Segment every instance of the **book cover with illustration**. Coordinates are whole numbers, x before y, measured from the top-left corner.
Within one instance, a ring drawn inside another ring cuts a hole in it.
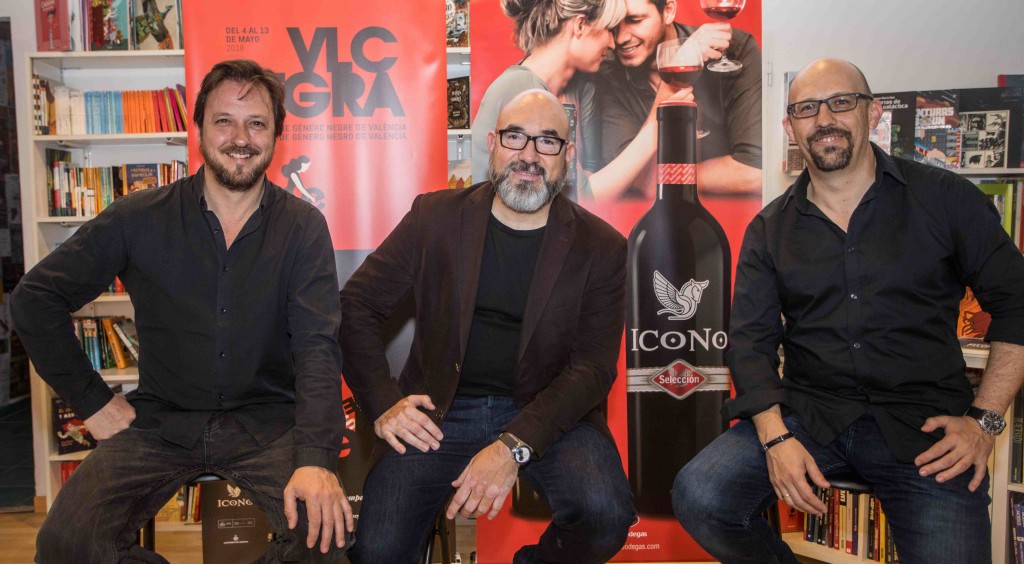
[[[469,0],[445,0],[446,32],[446,47],[469,47],[469,37],[470,11]]]
[[[86,31],[88,50],[128,50],[131,42],[131,31],[128,0],[87,0],[87,11],[85,15],[87,19]]]
[[[975,159],[974,168],[978,167],[978,161],[999,162],[1003,152],[1002,148],[995,148],[1001,138],[1005,138],[1005,156],[1002,160],[1005,164],[994,166],[999,167],[1016,168],[1021,167],[1024,150],[1024,87],[992,87],[990,88],[973,88],[960,90],[961,125],[964,130],[964,152],[969,142],[975,151],[993,151],[989,153],[981,153],[981,157]],[[969,122],[962,117],[965,112],[997,112],[985,116],[983,122],[981,117],[975,117]]]
[[[915,151],[914,160],[929,165],[949,169],[959,168],[960,164],[961,140],[961,128],[928,128],[915,132]]]
[[[124,164],[125,170],[124,177],[128,193],[150,188],[159,187],[160,169],[159,163],[138,163],[136,164]]]
[[[965,168],[1003,168],[1007,166],[1009,110],[991,110],[987,111],[963,112],[962,149],[960,167]]]
[[[915,100],[914,150],[913,160],[944,168],[955,168],[959,166],[960,136],[958,131],[960,124],[957,91],[953,90],[916,91]]]
[[[75,3],[79,0],[34,0],[36,28],[36,51],[68,51],[72,49],[68,2]]]
[[[914,131],[916,123],[915,107],[916,103],[916,92],[876,93],[876,99],[880,102],[883,113],[882,119],[889,124],[888,134],[889,140],[890,156],[911,158],[915,151],[914,142]]]
[[[66,454],[96,448],[96,442],[86,427],[82,419],[77,415],[72,407],[60,397],[54,397],[52,401],[53,425],[54,439],[58,454]]]
[[[469,77],[460,77],[447,79],[447,127],[450,129],[468,129],[470,126],[470,117],[469,102],[470,94]]]
[[[170,50],[182,48],[180,29],[181,25],[181,17],[177,0],[132,0],[133,5],[132,16],[133,44],[135,49],[144,50]]]

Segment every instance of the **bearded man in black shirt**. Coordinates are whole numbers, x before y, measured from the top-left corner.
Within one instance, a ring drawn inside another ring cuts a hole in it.
[[[672,503],[684,527],[714,556],[725,562],[797,562],[759,513],[780,498],[799,510],[818,515],[826,509],[810,486],[829,487],[829,479],[851,477],[870,484],[885,510],[901,563],[988,563],[991,559],[987,463],[996,435],[1006,427],[1002,417],[1024,379],[1024,258],[1003,230],[995,208],[974,185],[954,173],[886,155],[867,139],[882,115],[861,71],[844,60],[819,60],[804,68],[792,82],[784,126],[807,160],[807,170],[749,224],[739,259],[727,358],[738,393],[723,409],[726,418],[742,420],[696,456],[677,476]],[[968,382],[956,331],[957,305],[969,286],[993,318],[987,337],[992,344],[987,366],[976,396]],[[780,343],[785,353],[783,378],[778,375]]]
[[[203,473],[216,473],[237,483],[266,514],[278,536],[265,561],[339,561],[347,534],[353,530],[351,510],[334,471],[341,444],[340,352],[336,340],[340,321],[334,253],[325,219],[316,209],[269,182],[265,175],[285,118],[281,80],[252,61],[225,61],[214,66],[204,79],[193,110],[205,164],[195,175],[159,188],[136,192],[116,201],[33,268],[16,287],[11,304],[16,327],[41,377],[75,408],[99,443],[63,487],[37,537],[37,562],[167,562],[134,543],[135,532],[186,482]],[[103,292],[117,276],[122,280],[134,303],[140,350],[138,391],[129,399],[112,391],[90,364],[75,336],[69,316]]]
[[[433,521],[450,496],[446,517],[497,516],[519,474],[533,481],[555,515],[539,542],[518,550],[514,562],[604,563],[622,547],[635,514],[621,460],[606,423],[604,404],[614,378],[623,324],[626,244],[620,233],[561,194],[572,151],[567,116],[555,96],[543,90],[527,90],[505,104],[489,137],[490,179],[464,190],[445,190],[419,196],[404,219],[349,280],[342,291],[343,324],[341,334],[345,376],[358,402],[374,422],[378,460],[367,477],[353,562],[369,564],[419,562]],[[416,332],[408,362],[397,380],[390,376],[381,335],[381,324],[410,290],[416,302]]]

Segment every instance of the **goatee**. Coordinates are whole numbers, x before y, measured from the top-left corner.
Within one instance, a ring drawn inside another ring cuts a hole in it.
[[[843,169],[848,166],[852,158],[853,143],[851,132],[833,126],[821,128],[807,138],[808,151],[816,167],[823,172],[829,172]],[[812,145],[819,140],[829,136],[838,136],[844,138],[847,143],[846,148],[833,146],[822,150],[815,150]]]
[[[236,192],[244,192],[258,186],[272,160],[273,150],[262,152],[252,147],[229,145],[216,149],[217,153],[225,155],[236,154],[248,155],[253,162],[252,167],[247,170],[240,165],[233,170],[225,167],[207,147],[201,144],[200,149],[206,165],[213,173],[217,181],[228,190]]]

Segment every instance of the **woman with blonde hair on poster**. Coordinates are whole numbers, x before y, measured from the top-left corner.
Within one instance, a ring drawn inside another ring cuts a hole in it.
[[[573,199],[590,197],[592,193],[611,192],[623,189],[639,174],[656,152],[657,123],[654,109],[634,140],[617,158],[598,171],[597,164],[600,158],[600,126],[596,118],[595,87],[585,74],[596,72],[609,49],[613,47],[613,30],[626,16],[626,0],[501,0],[502,11],[515,22],[515,37],[518,45],[526,54],[521,61],[507,69],[487,88],[472,125],[472,162],[474,179],[488,178],[488,133],[494,128],[499,110],[516,95],[526,90],[540,88],[550,91],[562,101],[575,130],[576,162],[568,177],[570,185],[566,195]],[[693,100],[690,88],[676,91],[666,84],[658,90],[658,101],[667,98]]]

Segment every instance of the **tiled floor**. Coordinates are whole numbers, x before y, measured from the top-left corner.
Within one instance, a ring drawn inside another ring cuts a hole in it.
[[[4,407],[0,408],[0,469],[0,511],[25,510],[32,510],[34,494],[31,417],[30,402],[27,398]]]

